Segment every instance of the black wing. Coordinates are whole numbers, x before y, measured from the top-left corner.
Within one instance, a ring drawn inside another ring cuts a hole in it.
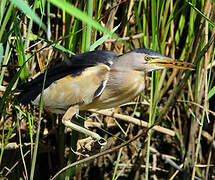
[[[48,68],[45,84],[45,89],[51,85],[51,84],[57,80],[62,78],[68,75],[75,76],[77,76],[81,74],[85,68],[94,66],[99,63],[103,63],[109,66],[111,66],[112,62],[117,56],[114,52],[110,51],[102,50],[98,50],[100,51],[94,51],[88,52],[73,56],[73,57],[57,64],[53,67],[49,69]],[[44,73],[43,73],[31,81],[27,83],[25,83],[19,86],[15,89],[15,92],[21,92],[18,97],[18,99],[21,103],[26,104],[32,101],[41,93],[44,77]]]

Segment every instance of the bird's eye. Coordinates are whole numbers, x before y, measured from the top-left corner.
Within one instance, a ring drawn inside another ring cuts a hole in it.
[[[145,58],[146,61],[150,61],[151,59],[152,58],[146,55]]]

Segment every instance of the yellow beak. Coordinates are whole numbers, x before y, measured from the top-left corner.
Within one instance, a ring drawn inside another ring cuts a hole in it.
[[[180,60],[168,58],[169,59],[165,59],[153,58],[152,60],[147,63],[162,67],[171,68],[179,69],[184,70],[195,70],[192,68],[188,66],[192,66],[192,64],[190,63],[185,62]]]

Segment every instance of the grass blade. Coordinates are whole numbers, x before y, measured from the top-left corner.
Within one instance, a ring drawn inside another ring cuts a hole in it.
[[[86,34],[85,49],[87,51],[91,50],[90,49],[91,40],[92,28],[91,24],[89,24],[87,25]],[[88,0],[87,6],[87,10],[88,18],[89,16],[92,20],[93,12],[93,0]]]
[[[207,96],[208,101],[215,93],[215,85],[209,92]]]
[[[67,2],[59,0],[49,0],[51,3],[60,8],[63,10],[64,10],[69,14],[73,16],[74,16],[79,19],[85,23],[90,25],[96,29],[101,31],[106,34],[108,34],[117,40],[118,36],[112,33],[107,29],[103,27],[96,21],[91,18],[83,12],[71,4]]]
[[[108,39],[110,35],[106,34],[108,35],[105,35],[99,39],[93,44],[90,46],[90,51],[92,51],[97,47],[103,43],[104,41]],[[120,23],[118,26],[114,27],[111,31],[111,32],[115,32],[118,28],[120,25]]]
[[[196,12],[200,14],[203,18],[209,22],[209,24],[213,26],[214,27],[215,27],[215,23],[206,17],[203,12],[202,12],[197,8],[190,2],[187,2]]]
[[[2,64],[2,60],[3,52],[4,48],[3,50],[3,45],[4,44],[0,43],[0,67]]]
[[[30,7],[24,0],[9,0],[15,5],[17,5],[15,6],[26,14],[26,16],[27,16],[33,19],[33,21],[43,28],[46,32],[46,27],[44,23],[43,23],[39,17]]]

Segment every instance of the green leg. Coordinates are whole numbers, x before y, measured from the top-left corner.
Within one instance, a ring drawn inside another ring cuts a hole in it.
[[[92,137],[101,145],[105,145],[107,141],[99,135],[98,134],[91,131],[72,122],[70,120],[77,112],[78,114],[79,106],[73,106],[71,107],[70,107],[64,115],[62,119],[62,122],[65,126],[70,128],[87,135]]]

